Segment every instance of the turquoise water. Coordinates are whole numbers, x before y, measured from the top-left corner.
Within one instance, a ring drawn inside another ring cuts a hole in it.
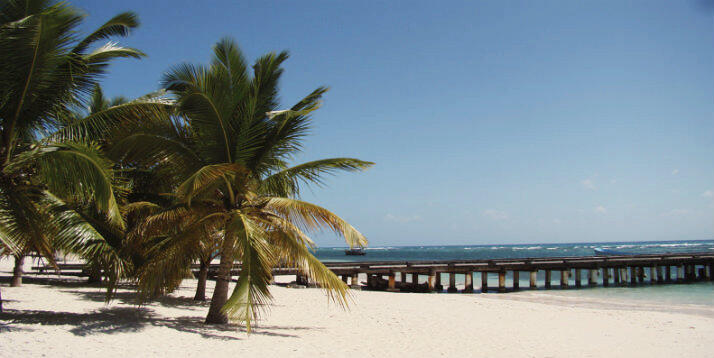
[[[635,254],[714,252],[714,240],[699,241],[620,242],[598,243],[493,245],[373,247],[367,248],[365,256],[346,256],[343,248],[320,248],[315,251],[318,258],[327,262],[392,261],[493,259],[502,258],[550,257],[567,256],[594,256],[593,248],[605,248]],[[646,269],[645,283],[634,287],[616,287],[611,283],[610,287],[601,287],[560,290],[560,271],[552,271],[552,290],[543,291],[545,275],[541,270],[538,275],[538,292],[567,297],[571,299],[594,300],[618,300],[658,304],[672,304],[695,305],[714,307],[714,282],[701,282],[690,284],[675,284],[653,285],[649,283],[650,271]],[[520,289],[528,292],[529,278],[527,274],[522,273],[519,278]],[[497,275],[491,274],[488,279],[488,285],[492,288],[497,287]],[[481,285],[481,276],[478,272],[473,279],[474,288],[478,290]],[[463,284],[465,275],[456,275],[457,286]],[[512,274],[507,275],[507,287],[513,287]],[[568,284],[572,288],[575,284],[572,272]],[[587,286],[585,270],[582,276],[583,286]],[[443,274],[442,283],[448,283],[448,274]],[[426,276],[420,276],[420,282],[426,281]],[[676,271],[672,269],[672,277],[676,279]],[[602,285],[600,276],[598,285]]]

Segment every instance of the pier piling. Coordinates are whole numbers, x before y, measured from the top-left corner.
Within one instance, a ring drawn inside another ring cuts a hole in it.
[[[569,285],[568,279],[569,273],[569,269],[563,269],[562,271],[561,269],[560,288],[563,289],[567,289]]]
[[[608,287],[609,285],[609,268],[604,267],[602,270],[602,275],[603,287]]]
[[[577,268],[575,270],[575,284],[576,288],[580,288],[582,286],[581,279],[581,270]]]
[[[520,282],[519,276],[519,272],[518,270],[514,270],[513,273],[513,288],[514,290],[518,290],[519,288],[519,280]]]
[[[537,288],[537,271],[530,271],[530,288],[535,289]]]
[[[635,286],[637,282],[637,276],[636,267],[632,266],[630,268],[629,266],[630,284],[630,285]]]
[[[637,276],[637,280],[639,284],[644,283],[644,278],[645,274],[644,267],[638,267],[640,266],[636,267]]]
[[[664,278],[666,282],[672,282],[672,266],[668,265],[664,267],[665,271],[665,278]]]
[[[388,288],[387,290],[391,292],[395,292],[399,290],[396,289],[396,274],[393,272],[391,272],[388,277]]]
[[[499,283],[498,292],[501,293],[505,293],[506,291],[506,272],[502,270],[498,272],[498,279]]]
[[[597,285],[597,278],[598,270],[596,269],[589,269],[588,272],[588,285],[592,287]]]
[[[486,271],[482,271],[481,274],[481,292],[484,293],[488,292],[488,272]]]
[[[463,292],[464,293],[473,293],[473,272],[468,271],[465,275],[465,286]]]
[[[546,289],[550,289],[551,287],[551,270],[547,269],[545,271],[545,279],[544,286]]]
[[[449,286],[447,292],[453,293],[458,291],[456,285],[456,281],[455,279],[456,275],[454,272],[450,272],[449,275]]]

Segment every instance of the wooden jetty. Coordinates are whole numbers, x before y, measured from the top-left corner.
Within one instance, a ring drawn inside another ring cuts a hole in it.
[[[519,290],[521,286],[521,277],[527,278],[529,288],[537,290],[539,273],[544,277],[543,288],[550,289],[555,286],[562,289],[601,286],[616,286],[649,284],[684,283],[705,280],[714,280],[714,252],[694,253],[563,257],[518,258],[483,260],[394,261],[356,262],[328,262],[324,264],[353,288],[395,291],[424,292],[474,292],[474,275],[480,272],[480,292],[492,291],[503,292]],[[281,267],[273,269],[273,276],[296,275],[296,284],[311,285],[309,279],[296,268]],[[76,275],[84,275],[88,271],[80,265],[65,265]],[[457,275],[463,275],[463,288],[459,289],[456,284]],[[235,264],[232,275],[240,275],[240,264]],[[491,288],[489,278],[497,275],[497,284]],[[219,265],[211,265],[209,272],[214,275]],[[554,273],[560,279],[556,286],[552,282]],[[48,270],[47,266],[33,267],[37,271]],[[443,274],[449,279],[442,282]],[[360,282],[360,275],[367,278]],[[510,277],[511,284],[506,283]]]
[[[700,253],[561,257],[477,260],[410,261],[352,262],[328,263],[324,264],[353,287],[363,287],[367,289],[385,289],[391,291],[439,291],[474,293],[474,274],[480,273],[481,292],[495,291],[504,292],[519,290],[521,285],[521,277],[527,278],[529,288],[537,290],[539,273],[544,277],[543,288],[549,289],[555,287],[563,289],[599,286],[619,286],[628,284],[627,277],[630,285],[640,285],[645,283],[645,277],[650,284],[683,283],[704,280],[714,280],[714,252],[702,252]],[[275,275],[288,274],[301,275],[296,271],[282,268],[273,270]],[[456,275],[463,275],[463,287],[460,291],[456,285]],[[488,279],[493,276],[497,276],[497,284],[492,288]],[[554,273],[559,275],[559,281],[556,286],[552,282]],[[360,274],[366,275],[367,279],[363,285],[358,279]],[[448,277],[448,285],[444,286],[441,279],[444,275]],[[396,280],[397,273],[400,279]]]

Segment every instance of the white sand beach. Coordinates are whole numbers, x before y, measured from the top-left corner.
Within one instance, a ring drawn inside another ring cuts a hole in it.
[[[84,279],[63,278],[62,283],[29,274],[23,287],[9,288],[6,280],[2,285],[5,312],[0,317],[0,357],[99,357],[231,357],[430,357],[434,356],[505,357],[711,357],[714,344],[714,313],[706,311],[672,313],[645,306],[612,305],[549,296],[540,292],[509,294],[424,294],[353,291],[353,304],[346,310],[329,303],[321,290],[273,287],[274,301],[251,335],[247,335],[238,325],[206,326],[202,324],[208,304],[192,302],[195,280],[186,280],[178,292],[140,308],[134,304],[132,290],[119,290],[117,299],[109,304],[104,304],[104,293],[100,288],[87,286]],[[0,276],[8,278],[11,267],[8,259],[0,262]]]

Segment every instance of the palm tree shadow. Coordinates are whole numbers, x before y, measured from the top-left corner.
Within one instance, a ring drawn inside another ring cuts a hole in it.
[[[152,313],[146,309],[136,308],[104,308],[93,312],[87,313],[59,312],[39,310],[6,310],[0,314],[0,320],[9,321],[9,324],[31,324],[54,325],[64,325],[75,326],[68,330],[75,335],[82,336],[98,333],[111,334],[115,333],[139,331],[151,319]]]
[[[62,287],[81,287],[94,286],[86,282],[86,280],[79,280],[72,278],[69,279],[65,277],[37,277],[29,275],[25,275],[22,279],[23,283],[28,284],[35,284],[55,286]],[[11,277],[9,276],[0,276],[0,283],[10,283]]]
[[[164,295],[147,302],[147,304],[158,304],[167,307],[196,310],[206,308],[211,303],[208,301],[196,301],[189,297],[179,297]],[[105,292],[74,290],[62,290],[62,292],[78,295],[85,299],[97,302],[106,302],[106,296]],[[139,299],[139,296],[134,292],[117,292],[112,296],[112,301],[116,301],[122,304],[138,305],[142,304]]]
[[[241,338],[234,336],[238,333],[245,333],[245,328],[236,324],[208,325],[204,324],[202,317],[194,316],[185,316],[174,318],[157,317],[152,310],[146,308],[124,307],[113,307],[111,308],[104,308],[88,313],[60,312],[37,310],[19,310],[9,309],[0,314],[0,320],[5,321],[0,327],[0,332],[23,331],[32,329],[21,327],[13,327],[12,324],[35,324],[63,326],[67,325],[72,326],[68,331],[77,336],[86,336],[96,334],[112,334],[126,332],[138,332],[147,326],[164,327],[183,332],[197,334],[204,338],[227,340],[240,340]],[[281,337],[300,338],[295,334],[290,332],[319,329],[314,327],[284,326],[267,326],[257,325],[251,334]]]

